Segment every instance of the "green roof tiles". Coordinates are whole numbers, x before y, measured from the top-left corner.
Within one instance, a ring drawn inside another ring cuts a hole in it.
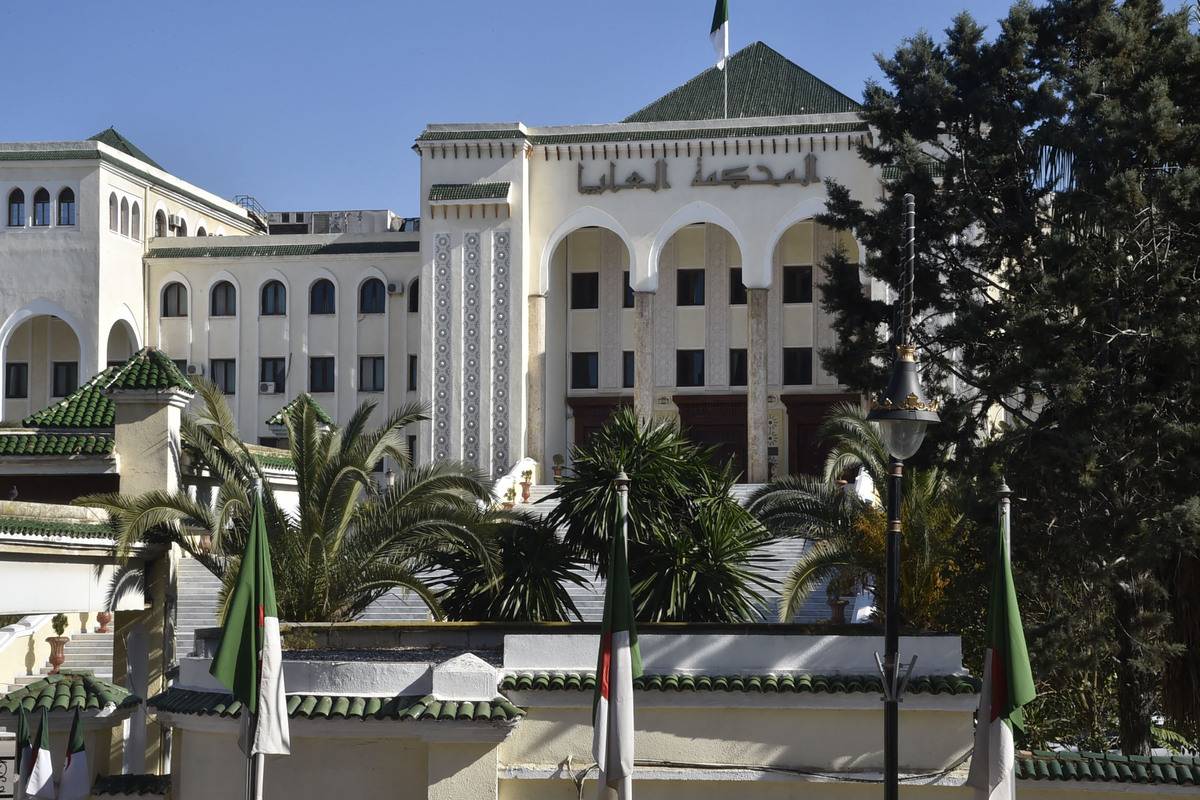
[[[726,66],[728,74],[729,119],[739,118],[858,112],[862,107],[852,99],[789,60],[762,42],[754,42],[731,56]],[[653,122],[718,119],[724,119],[724,94],[725,76],[715,65],[626,118],[624,122]]]
[[[866,675],[817,675],[789,674],[734,675],[648,674],[634,680],[634,688],[642,691],[679,692],[747,692],[791,694],[812,693],[880,693],[881,687],[878,677]],[[504,675],[500,684],[501,690],[593,691],[595,687],[595,674],[590,672],[519,672]],[[908,691],[915,694],[973,694],[979,692],[979,680],[969,676],[919,676],[910,681]]]
[[[139,698],[119,686],[85,673],[64,672],[54,675],[48,675],[39,680],[0,696],[0,714],[16,714],[20,705],[28,712],[39,711],[44,708],[49,711],[97,711],[110,707],[123,708],[136,705],[141,702]]]
[[[148,347],[140,350],[122,365],[116,368],[114,373],[104,386],[104,390],[160,391],[171,389],[179,389],[194,393],[195,388],[174,362],[163,353],[155,348]]]
[[[105,456],[113,454],[114,440],[111,435],[91,434],[28,432],[7,432],[0,429],[0,456],[79,456],[84,455]]]
[[[525,134],[519,129],[514,128],[508,129],[454,130],[424,130],[416,141],[445,141],[515,139],[525,139]]]
[[[510,187],[510,182],[492,182],[490,183],[460,184],[433,184],[430,188],[429,200],[433,202],[446,201],[493,200],[507,200]]]
[[[98,775],[92,787],[92,796],[128,795],[139,796],[154,795],[165,796],[170,793],[172,779],[170,775],[136,774],[123,774],[119,775]]]
[[[146,254],[145,258],[227,258],[373,254],[419,252],[419,241],[412,239],[400,241],[336,242],[325,244],[316,243],[294,244],[220,244],[184,247],[154,246]]]
[[[260,466],[268,468],[286,469],[290,470],[294,469],[294,463],[290,451],[280,448],[271,448],[258,445],[246,444],[248,452]]]
[[[115,411],[112,401],[101,392],[115,371],[116,367],[111,367],[99,373],[61,401],[38,411],[23,420],[24,427],[36,428],[73,429],[112,428]]]
[[[317,420],[326,425],[333,425],[334,421],[328,412],[308,393],[304,392],[298,395],[286,404],[278,411],[266,420],[266,424],[272,426],[285,426],[285,416],[291,413],[295,409],[302,405],[309,405],[313,410]]]
[[[361,720],[511,722],[523,717],[525,712],[499,695],[490,701],[441,701],[429,695],[423,696],[372,697],[328,695],[294,694],[287,697],[288,716],[292,719],[356,719]],[[226,693],[173,688],[149,700],[149,705],[162,712],[236,718],[241,714],[241,703]]]
[[[160,170],[165,169],[114,128],[110,127],[90,137],[88,141],[97,141],[109,146]]]
[[[85,539],[107,539],[115,536],[115,530],[106,522],[87,523],[45,518],[40,519],[16,516],[0,515],[0,534],[6,535],[35,536],[62,536]]]
[[[790,136],[818,136],[823,134],[866,133],[869,129],[866,123],[843,122],[839,123],[825,123],[737,127],[729,126],[706,128],[662,130],[628,130],[587,133],[548,134],[531,137],[531,143],[537,145],[681,140],[686,139],[718,139],[743,137]]]
[[[1019,753],[1015,761],[1015,773],[1019,779],[1038,781],[1100,781],[1105,782],[1200,786],[1200,757],[1184,756],[1128,756],[1116,753],[1061,751],[1035,751],[1031,753]]]

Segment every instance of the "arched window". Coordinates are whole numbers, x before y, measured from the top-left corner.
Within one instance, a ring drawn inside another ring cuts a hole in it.
[[[44,188],[39,188],[35,193],[33,197],[33,210],[34,220],[33,224],[36,226],[48,226],[51,224],[52,212],[49,192]]]
[[[186,287],[178,282],[170,282],[162,289],[162,296],[161,317],[188,317],[188,300]]]
[[[408,290],[407,308],[409,313],[415,313],[419,312],[419,279],[414,279],[411,283]]]
[[[310,289],[310,314],[335,314],[335,288],[332,282],[327,279],[320,279],[313,283]]]
[[[176,229],[176,237],[185,237],[188,235],[187,230],[187,225],[186,221],[180,218],[178,225]]]
[[[196,236],[201,237],[207,236],[206,229],[202,226],[197,228]]]
[[[72,189],[68,188],[64,188],[60,193],[58,199],[58,225],[63,226],[73,226],[77,224],[77,213],[75,195]]]
[[[168,235],[168,222],[167,217],[164,211],[158,210],[155,215],[154,232],[154,236],[159,237],[164,237]]]
[[[140,240],[141,236],[141,215],[139,202],[134,201],[131,206],[130,235],[135,239]]]
[[[210,301],[210,316],[219,317],[236,316],[236,289],[228,280],[221,280],[212,286]]]
[[[370,278],[361,284],[359,294],[359,314],[382,314],[385,310],[386,289],[382,281],[377,278]]]
[[[122,198],[120,204],[120,234],[127,236],[129,235],[130,210],[127,198]]]
[[[109,200],[109,227],[111,231],[116,232],[119,230],[119,206],[116,194],[111,192]]]
[[[260,309],[260,314],[265,316],[286,315],[286,288],[283,283],[277,280],[272,280],[263,285],[261,292]]]
[[[23,227],[25,224],[25,209],[24,211],[25,197],[23,191],[18,188],[11,191],[8,198],[8,225],[15,227]]]

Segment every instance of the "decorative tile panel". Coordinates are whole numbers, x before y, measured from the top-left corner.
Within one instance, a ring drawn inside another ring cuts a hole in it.
[[[492,361],[491,412],[492,443],[491,452],[493,477],[498,477],[506,473],[510,465],[510,440],[509,417],[511,397],[510,382],[511,288],[510,236],[509,230],[494,230],[492,236]]]
[[[468,231],[463,237],[462,330],[463,337],[462,346],[463,357],[462,366],[462,443],[463,459],[472,464],[479,465],[481,375],[480,344],[481,310],[481,276],[480,249],[481,233]]]
[[[451,236],[447,233],[436,233],[434,237],[434,356],[433,419],[434,457],[438,459],[450,458],[451,403],[452,387],[452,361],[450,340],[451,306]]]

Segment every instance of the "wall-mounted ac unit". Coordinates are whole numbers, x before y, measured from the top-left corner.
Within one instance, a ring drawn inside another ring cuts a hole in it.
[[[186,370],[188,376],[204,376],[204,369],[203,364],[193,363],[188,363]]]
[[[172,214],[168,218],[168,225],[170,229],[176,229],[182,226],[183,221],[181,216]]]
[[[402,296],[405,291],[404,285],[393,282],[389,282],[387,285],[387,293],[390,295],[395,295]]]
[[[276,384],[273,382],[259,382],[258,387],[259,394],[265,395],[276,394]]]

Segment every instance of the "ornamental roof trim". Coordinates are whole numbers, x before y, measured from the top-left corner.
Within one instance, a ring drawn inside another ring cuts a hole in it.
[[[307,694],[291,694],[287,696],[288,718],[317,720],[356,719],[366,721],[514,723],[525,715],[525,710],[514,705],[506,697],[498,696],[488,701],[463,701],[439,700],[431,695],[399,695],[392,697],[375,697],[351,695]],[[174,687],[148,700],[148,705],[160,712],[236,719],[241,715],[242,704],[227,693],[203,691]]]
[[[676,692],[738,692],[788,694],[819,693],[835,694],[848,693],[880,693],[882,689],[878,678],[870,675],[825,675],[802,673],[732,674],[725,675],[670,673],[666,674],[647,674],[634,680],[634,688],[643,691]],[[557,671],[542,672],[522,671],[506,673],[500,680],[500,689],[506,691],[595,691],[595,672]],[[966,675],[947,675],[943,676],[917,676],[910,680],[907,691],[914,694],[949,695],[977,694],[980,687],[979,679]]]
[[[16,715],[21,706],[28,712],[36,712],[45,709],[50,712],[99,711],[132,707],[142,703],[140,698],[115,684],[99,678],[88,672],[63,672],[52,674],[0,696],[0,713]]]

